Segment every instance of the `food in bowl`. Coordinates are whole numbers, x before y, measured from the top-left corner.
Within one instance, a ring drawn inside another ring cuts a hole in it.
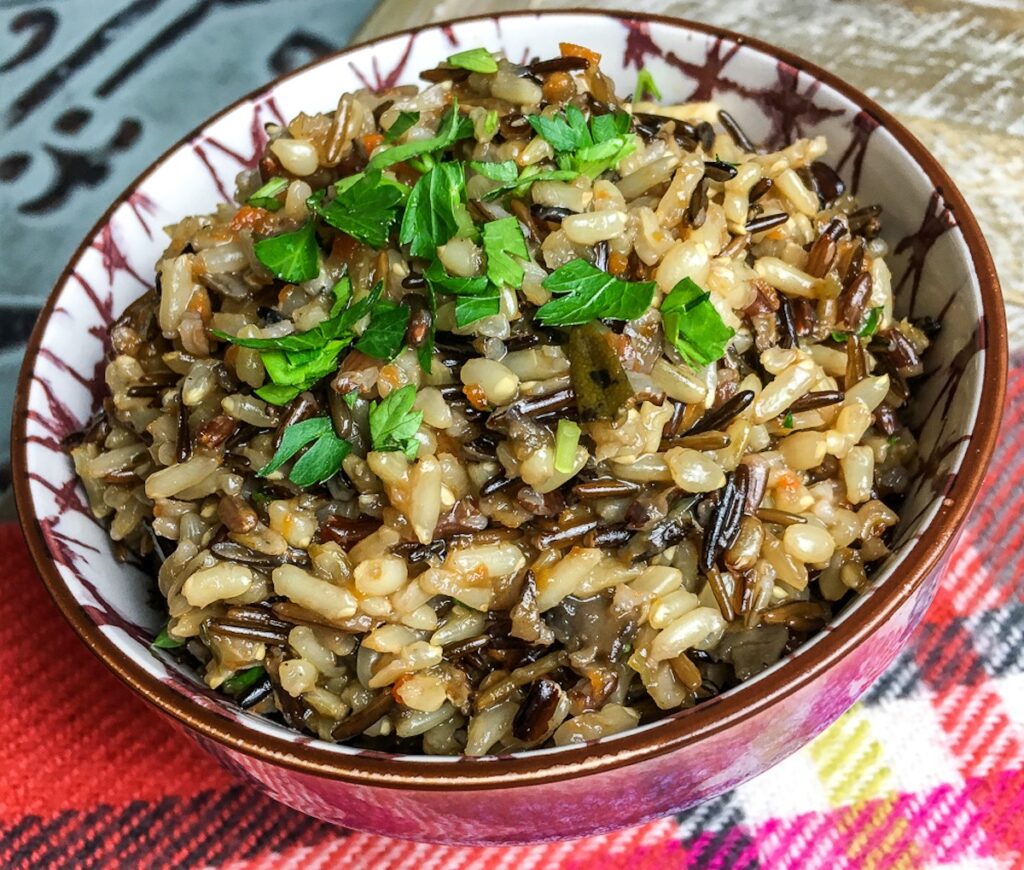
[[[801,139],[774,153],[756,147],[732,118],[711,104],[656,105],[657,85],[642,73],[630,101],[621,100],[587,48],[564,44],[561,56],[520,66],[481,49],[460,52],[421,76],[430,85],[342,95],[336,110],[270,126],[259,166],[238,176],[236,203],[178,221],[156,270],[157,284],[111,326],[104,407],[70,450],[95,515],[107,522],[118,552],[153,569],[170,618],[153,646],[192,661],[208,683],[242,706],[328,740],[397,752],[482,755],[573,743],[613,734],[704,701],[763,671],[823,628],[836,610],[869,585],[915,463],[915,440],[900,418],[932,324],[896,320],[878,205],[859,206],[825,161],[825,138]]]

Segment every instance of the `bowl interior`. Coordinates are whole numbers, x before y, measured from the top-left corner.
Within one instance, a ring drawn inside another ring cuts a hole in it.
[[[778,147],[797,137],[823,135],[830,141],[827,158],[863,203],[884,202],[884,237],[895,252],[890,256],[898,313],[936,318],[943,328],[925,360],[926,375],[916,383],[909,417],[920,439],[923,468],[904,504],[895,550],[879,573],[877,585],[838,618],[849,621],[888,578],[930,527],[970,449],[982,393],[986,343],[980,280],[962,228],[936,184],[880,120],[828,84],[758,48],[672,22],[629,20],[613,15],[556,13],[489,17],[382,39],[317,63],[236,104],[163,157],[118,201],[83,245],[57,285],[28,358],[22,420],[27,478],[20,504],[25,521],[32,514],[67,593],[138,676],[171,685],[184,699],[264,734],[295,743],[313,743],[340,756],[367,753],[314,740],[248,714],[207,690],[193,674],[150,652],[149,642],[162,623],[150,580],[132,567],[115,562],[105,530],[92,518],[60,441],[87,422],[102,398],[106,325],[152,284],[154,266],[166,243],[161,228],[189,214],[204,213],[231,197],[236,173],[253,165],[265,142],[264,123],[289,119],[299,112],[331,109],[341,91],[418,82],[417,74],[461,47],[488,46],[514,60],[557,55],[559,33],[603,53],[602,67],[623,94],[631,92],[640,66],[649,68],[667,101],[714,101],[732,113],[754,140]],[[438,759],[407,755],[409,761],[438,764]],[[732,692],[747,692],[762,676]],[[825,632],[811,644],[828,641]]]

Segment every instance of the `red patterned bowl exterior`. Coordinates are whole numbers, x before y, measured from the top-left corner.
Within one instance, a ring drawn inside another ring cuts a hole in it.
[[[763,771],[811,739],[844,711],[893,659],[933,596],[944,555],[970,507],[994,444],[1006,379],[1005,325],[997,280],[974,218],[946,174],[900,125],[866,98],[798,58],[733,34],[670,19],[572,11],[476,18],[409,32],[350,49],[290,75],[227,109],[166,153],[115,202],[74,256],[46,305],[30,344],[21,378],[13,431],[15,487],[27,539],[51,594],[81,637],[128,685],[183,725],[220,761],[291,807],[339,824],[391,836],[459,843],[527,842],[581,836],[641,822],[709,799]],[[398,756],[324,743],[251,715],[208,690],[194,674],[148,648],[162,616],[149,605],[150,579],[114,560],[105,531],[93,520],[60,442],[87,422],[102,397],[106,328],[119,311],[152,285],[153,265],[165,246],[158,228],[228,199],[237,171],[253,166],[265,142],[263,124],[333,105],[340,90],[405,84],[458,47],[485,45],[517,60],[557,54],[557,40],[568,38],[603,53],[603,67],[628,94],[640,67],[651,69],[668,101],[715,101],[731,112],[755,139],[777,147],[799,136],[826,135],[832,160],[854,192],[867,202],[884,202],[900,314],[931,315],[944,325],[915,393],[911,415],[922,448],[923,468],[908,496],[894,550],[870,590],[819,636],[758,678],[692,710],[592,744],[482,759]]]

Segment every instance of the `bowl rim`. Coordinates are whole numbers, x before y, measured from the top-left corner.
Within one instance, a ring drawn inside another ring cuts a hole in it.
[[[101,661],[135,692],[193,732],[246,756],[308,775],[368,786],[429,791],[452,789],[474,790],[555,782],[637,763],[695,744],[767,710],[784,697],[808,685],[855,650],[920,588],[957,536],[979,490],[996,445],[1005,397],[1008,355],[1005,313],[999,281],[990,252],[974,215],[946,171],[909,130],[873,100],[832,73],[782,48],[711,24],[661,14],[575,8],[480,14],[420,25],[355,43],[268,81],[206,119],[159,155],[119,194],[85,236],[53,286],[32,332],[17,383],[11,441],[14,490],[21,526],[35,564],[47,590],[75,632]],[[653,723],[650,727],[560,751],[480,758],[431,759],[431,763],[378,753],[342,755],[310,744],[255,731],[243,723],[192,701],[136,664],[88,617],[67,588],[49,553],[32,501],[28,472],[26,431],[28,396],[41,342],[61,289],[91,241],[138,186],[177,151],[235,108],[313,67],[378,43],[463,23],[550,15],[575,16],[664,24],[751,47],[819,80],[877,119],[918,164],[955,213],[978,278],[982,303],[984,373],[971,446],[953,483],[930,524],[892,573],[859,608],[858,618],[842,622],[816,643],[804,646],[777,669],[735,691]]]

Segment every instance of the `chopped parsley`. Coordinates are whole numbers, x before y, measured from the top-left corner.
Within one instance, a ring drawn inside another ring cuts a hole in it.
[[[497,288],[490,284],[486,276],[477,276],[465,277],[449,275],[439,260],[434,260],[424,274],[432,293],[444,292],[456,297],[455,305],[456,323],[458,327],[462,328],[482,318],[495,315],[500,312],[499,292]]]
[[[794,417],[792,412],[788,412],[785,416],[783,420],[782,426],[786,429],[794,429]]]
[[[307,445],[312,444],[293,466],[288,477],[297,486],[310,486],[327,481],[339,471],[343,460],[351,451],[352,445],[347,441],[336,436],[331,420],[327,417],[315,417],[291,425],[285,428],[280,445],[269,463],[257,471],[258,476],[265,477],[277,470]]]
[[[529,254],[524,236],[515,216],[485,223],[482,230],[484,252],[487,258],[487,278],[497,287],[506,286],[518,290],[522,285],[525,270],[513,257],[528,258]]]
[[[648,95],[657,100],[662,100],[662,94],[655,82],[652,75],[646,68],[642,68],[638,74],[633,96],[633,101],[643,101]]]
[[[581,429],[579,425],[573,421],[563,418],[558,421],[556,433],[554,468],[558,473],[569,474],[575,466],[577,449],[579,444]]]
[[[435,163],[430,170],[419,179],[410,194],[400,230],[400,243],[409,245],[412,256],[432,257],[436,255],[436,249],[458,234],[469,235],[473,234],[473,225],[465,204],[465,177],[463,165],[459,162]]]
[[[580,109],[571,104],[566,107],[564,114],[551,117],[540,115],[527,116],[535,131],[556,150],[556,161],[562,171],[572,170],[595,178],[603,172],[615,168],[622,159],[634,151],[637,145],[636,135],[629,132],[632,121],[626,112],[616,112],[592,117],[589,125]]]
[[[383,248],[388,240],[391,228],[397,218],[397,208],[404,198],[404,186],[383,177],[379,170],[353,176],[336,186],[336,196],[326,204],[314,203],[315,212],[329,225],[374,248]]]
[[[486,294],[476,297],[457,297],[455,306],[456,323],[459,328],[463,328],[480,319],[496,315],[500,312],[500,297],[497,288],[490,288]]]
[[[524,195],[529,186],[539,181],[572,181],[581,174],[573,169],[542,170],[535,165],[528,166],[520,173],[515,162],[510,160],[496,163],[471,161],[470,166],[473,170],[498,183],[498,186],[490,191],[481,198],[485,201],[497,199],[509,193],[516,197]]]
[[[296,283],[310,280],[318,276],[320,268],[319,251],[317,243],[314,224],[311,220],[296,231],[269,237],[256,242],[254,246],[255,253],[260,262],[277,277],[286,281]]]
[[[735,335],[735,331],[726,325],[710,300],[710,295],[689,278],[684,278],[670,291],[661,304],[661,312],[666,338],[692,366],[708,365],[723,357],[729,340]]]
[[[384,140],[389,143],[393,143],[402,135],[410,129],[420,119],[420,113],[416,111],[400,111],[398,116],[384,134]]]
[[[378,151],[369,162],[367,171],[379,170],[400,162],[448,148],[457,141],[473,135],[473,126],[468,117],[459,116],[457,99],[453,97],[452,104],[442,118],[436,135],[426,139],[420,139]]]
[[[369,412],[369,425],[371,437],[372,449],[376,451],[401,451],[411,460],[415,459],[419,448],[419,442],[415,436],[422,422],[423,412],[413,410],[416,394],[416,387],[411,384],[390,392],[382,401],[372,403]]]
[[[871,309],[860,328],[856,332],[857,336],[870,338],[875,335],[881,323],[883,309],[882,306],[876,306]],[[845,331],[833,330],[830,335],[834,341],[841,342],[845,342],[851,333]]]
[[[582,259],[575,259],[557,269],[543,281],[543,286],[559,297],[541,306],[535,317],[546,326],[560,326],[580,324],[599,319],[629,320],[639,317],[651,306],[656,282],[632,282],[621,280],[599,269]]]
[[[374,305],[370,313],[370,320],[366,329],[355,344],[356,349],[372,357],[388,361],[394,358],[401,350],[410,316],[410,310],[407,305],[401,305],[382,299]]]
[[[450,66],[466,69],[476,73],[489,74],[497,72],[498,65],[492,54],[484,48],[475,48],[454,54],[448,57],[447,61]]]
[[[365,297],[345,307],[351,295],[351,285],[347,276],[337,283],[332,291],[335,297],[330,316],[311,330],[273,338],[243,338],[212,329],[212,334],[218,338],[243,347],[258,350],[271,382],[254,391],[259,398],[276,405],[284,404],[336,369],[338,355],[355,339],[354,330],[356,324],[370,313],[379,299],[383,286],[380,282]]]
[[[279,194],[285,191],[289,185],[288,180],[282,177],[273,177],[253,193],[247,200],[247,204],[274,212],[283,206],[278,198]]]

